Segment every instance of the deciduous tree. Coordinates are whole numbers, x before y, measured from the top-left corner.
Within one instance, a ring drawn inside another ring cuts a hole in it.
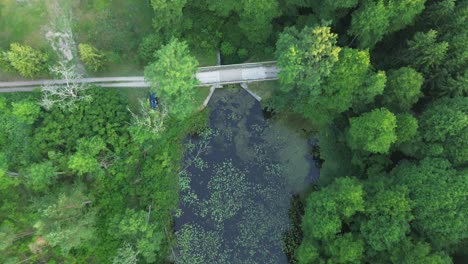
[[[95,72],[104,68],[106,59],[105,55],[103,53],[93,46],[89,44],[83,43],[79,43],[78,47],[80,58],[84,63],[87,69],[91,70]]]
[[[424,80],[421,74],[415,71],[413,68],[404,67],[397,70],[392,71],[388,72],[387,85],[384,91],[383,97],[383,101],[384,105],[393,111],[399,112],[400,111],[409,111],[412,107],[423,95],[421,91],[422,85]]]
[[[395,190],[385,190],[377,192],[375,195],[367,199],[365,213],[368,217],[368,220],[362,223],[360,231],[362,235],[372,248],[377,251],[389,250],[398,245],[401,240],[405,238],[406,234],[410,231],[410,226],[409,222],[413,219],[411,212],[411,203],[406,189],[402,188]]]
[[[64,254],[68,254],[70,250],[79,247],[95,238],[95,228],[94,230],[96,212],[92,207],[92,200],[87,197],[83,192],[82,188],[74,185],[73,190],[66,190],[54,197],[53,203],[49,204],[47,198],[42,201],[42,207],[40,210],[40,215],[41,219],[34,226],[37,230],[38,234],[42,235],[52,247],[60,247]]]
[[[433,245],[435,249],[448,249],[457,243],[468,237],[468,228],[465,223],[466,215],[468,211],[468,205],[465,198],[468,196],[468,174],[466,170],[456,171],[447,160],[427,158],[418,163],[405,162],[396,167],[391,173],[402,184],[408,188],[413,210],[414,219],[412,225],[423,237]]]
[[[196,86],[198,82],[196,75],[198,63],[196,59],[190,55],[187,44],[175,39],[156,52],[156,61],[145,68],[145,80],[150,83],[152,89],[161,100],[161,104],[164,104],[168,109],[169,113],[180,119],[184,119],[194,112],[199,106],[195,104],[194,97]]]
[[[350,118],[350,125],[348,141],[351,148],[357,150],[363,150],[374,153],[388,153],[391,146],[397,139],[396,134],[396,118],[394,114],[384,108],[375,109],[358,117]]]
[[[277,17],[281,14],[279,7],[279,4],[277,0],[241,0],[242,8],[239,13],[240,20],[239,23],[239,27],[246,36],[248,40],[254,43],[262,43],[266,41],[271,34],[273,29],[272,20]]]
[[[36,50],[29,46],[21,45],[17,43],[10,44],[10,49],[7,53],[8,60],[13,68],[19,72],[22,76],[29,77],[35,77],[42,72],[46,71],[47,67],[48,59],[48,55],[40,51]]]
[[[176,36],[180,33],[182,21],[181,20],[183,12],[182,11],[188,0],[151,0],[151,5],[154,11],[153,26],[156,30],[163,33],[168,36]]]
[[[31,186],[33,190],[38,191],[45,191],[51,185],[55,182],[58,176],[57,172],[57,168],[49,160],[44,162],[31,165],[26,175],[27,183]]]

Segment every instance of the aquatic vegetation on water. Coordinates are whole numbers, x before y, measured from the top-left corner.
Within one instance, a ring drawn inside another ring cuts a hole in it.
[[[310,169],[313,164],[307,144],[307,139],[300,134],[270,120],[265,120],[257,102],[244,91],[230,89],[214,93],[210,120],[210,132],[187,140],[186,169],[180,173],[180,203],[181,213],[176,220],[178,244],[178,263],[287,263],[283,242],[284,235],[290,227],[288,211],[293,193],[300,192],[310,178]]]

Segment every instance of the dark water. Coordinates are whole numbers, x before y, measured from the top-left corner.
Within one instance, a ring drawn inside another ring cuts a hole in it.
[[[181,199],[179,216],[175,219],[178,243],[178,263],[288,263],[287,258],[283,250],[282,236],[290,226],[288,212],[293,194],[302,192],[310,183],[318,178],[319,174],[311,155],[311,147],[305,134],[301,131],[296,131],[281,120],[265,119],[259,103],[242,89],[222,89],[216,91],[211,102],[210,130],[186,142],[186,153],[187,170],[181,177]]]

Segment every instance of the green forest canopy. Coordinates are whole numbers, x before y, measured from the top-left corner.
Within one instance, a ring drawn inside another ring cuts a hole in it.
[[[100,0],[77,4],[74,30],[83,50],[82,59],[90,71],[103,71],[105,61],[110,68],[132,61],[141,72],[145,65],[145,77],[156,86],[169,107],[168,115],[148,116],[149,124],[164,117],[164,129],[156,132],[135,122],[126,107],[129,99],[116,92],[94,87],[84,92],[93,99],[77,102],[73,109],[52,108],[48,110],[39,107],[40,93],[0,95],[0,263],[166,263],[174,259],[173,217],[178,203],[178,172],[183,154],[182,139],[206,125],[207,112],[195,113],[193,73],[198,64],[213,64],[212,56],[220,49],[224,63],[276,59],[281,69],[279,87],[262,103],[276,112],[295,113],[305,117],[317,127],[322,161],[320,185],[304,199],[305,209],[301,225],[301,241],[289,257],[291,263],[451,263],[467,255],[468,168],[468,2],[464,0],[343,0],[336,1],[252,0],[155,0],[133,4],[122,1]],[[14,31],[8,19],[27,10],[39,20],[44,20],[43,6],[35,8],[24,3],[14,7],[11,0],[0,5],[0,35],[5,36],[0,43],[0,76],[31,77],[44,75],[59,59],[37,37],[27,38],[32,34],[31,25],[40,24],[34,19],[25,20]],[[132,21],[147,4],[151,4],[152,12]],[[92,16],[100,17],[102,24],[83,20]]]

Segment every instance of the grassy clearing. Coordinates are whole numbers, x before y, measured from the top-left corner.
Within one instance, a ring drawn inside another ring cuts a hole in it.
[[[149,88],[119,88],[115,89],[127,104],[130,109],[135,113],[139,111],[140,107],[140,100],[143,100],[143,102],[147,102],[149,94]],[[210,87],[197,87],[195,97],[196,104],[201,106],[208,95],[210,91]],[[149,108],[149,103],[148,106]]]
[[[274,90],[279,89],[279,81],[275,80],[273,81],[266,81],[249,83],[248,88],[253,92],[258,95],[263,99],[261,100],[268,100],[272,95]]]
[[[204,101],[209,94],[210,92],[210,87],[197,87],[197,88],[196,92],[195,97],[196,104],[201,106],[204,102]]]
[[[76,1],[73,8],[74,14],[74,20],[73,29],[75,37],[78,43],[88,43],[108,53],[110,67],[102,74],[112,72],[112,75],[124,75],[130,72],[129,68],[138,69],[141,71],[143,67],[139,63],[137,54],[138,46],[144,36],[148,34],[152,31],[152,22],[153,12],[148,1],[109,0],[85,0],[81,1]],[[124,62],[127,66],[121,66]]]
[[[194,55],[197,59],[201,67],[208,66],[213,66],[217,65],[217,51],[215,50],[206,50],[203,52],[194,52]]]
[[[46,48],[47,44],[42,29],[48,22],[48,12],[45,1],[32,0],[25,3],[20,3],[15,0],[2,0],[0,3],[0,48],[7,49],[10,43],[19,43],[29,45],[36,48]]]
[[[124,101],[125,101],[132,112],[138,112],[140,108],[140,100],[147,102],[149,94],[149,88],[118,88],[120,89],[115,89]]]

